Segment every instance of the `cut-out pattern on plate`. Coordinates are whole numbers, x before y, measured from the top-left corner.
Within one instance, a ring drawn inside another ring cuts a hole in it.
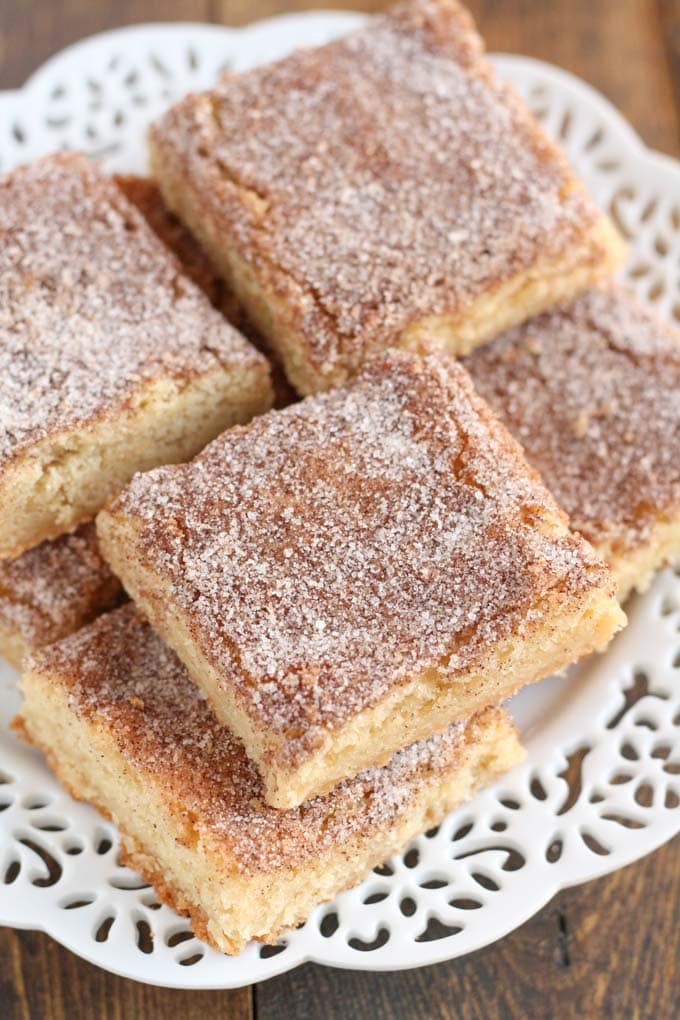
[[[339,966],[380,970],[416,966],[461,955],[499,938],[537,911],[558,889],[611,871],[652,850],[679,830],[680,787],[680,576],[669,569],[659,577],[648,594],[630,604],[631,624],[605,655],[523,692],[511,705],[529,752],[527,761],[502,781],[417,840],[402,854],[374,871],[362,885],[317,908],[306,923],[272,947],[252,945],[237,960],[221,956],[194,937],[185,921],[157,901],[153,890],[119,863],[116,830],[89,807],[74,802],[51,776],[41,758],[14,738],[7,726],[18,704],[15,675],[8,667],[0,672],[0,923],[43,929],[84,957],[108,969],[139,980],[180,987],[236,987],[274,975],[308,959]],[[144,170],[144,131],[148,121],[185,92],[209,86],[221,72],[278,57],[296,46],[317,44],[359,23],[361,17],[348,14],[289,15],[240,30],[196,25],[141,26],[93,37],[52,58],[20,91],[0,94],[0,165],[3,169],[58,148],[81,148],[102,158],[110,170]],[[614,109],[586,85],[550,66],[523,57],[496,57],[499,72],[518,87],[552,135],[560,139],[597,200],[613,216],[632,247],[626,275],[637,293],[680,320],[680,167],[670,159],[646,150]]]

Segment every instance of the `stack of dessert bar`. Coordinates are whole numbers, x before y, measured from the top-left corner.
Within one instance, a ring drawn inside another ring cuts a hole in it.
[[[606,644],[625,621],[619,602],[680,551],[680,348],[677,336],[608,280],[623,258],[616,233],[511,89],[496,80],[468,14],[453,0],[411,0],[343,39],[222,81],[212,92],[187,97],[151,127],[153,183],[110,179],[78,155],[59,155],[13,172],[0,181],[1,468],[0,505],[0,641],[9,658],[25,660],[18,730],[43,750],[66,786],[117,821],[126,858],[154,884],[160,897],[190,915],[196,932],[222,951],[238,952],[252,937],[272,941],[520,759],[521,747],[502,700]],[[287,377],[274,411],[269,362]],[[225,316],[267,352],[266,359]]]

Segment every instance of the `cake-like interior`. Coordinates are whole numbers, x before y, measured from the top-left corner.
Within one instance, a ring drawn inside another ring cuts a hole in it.
[[[245,420],[272,405],[267,361],[218,313],[116,185],[83,156],[62,153],[16,169],[0,179],[0,454],[0,558],[8,558],[90,520],[108,497],[120,489],[137,470],[189,458],[227,426]]]
[[[304,920],[314,906],[355,883],[420,832],[438,824],[451,809],[519,761],[523,753],[512,724],[504,712],[496,708],[397,754],[386,767],[369,769],[337,786],[331,793],[292,810],[279,811],[265,805],[260,777],[238,740],[219,724],[175,655],[159,639],[131,605],[104,616],[84,630],[43,651],[30,661],[23,683],[24,702],[17,725],[27,738],[47,753],[50,764],[75,796],[91,801],[118,824],[127,861],[155,885],[159,897],[189,915],[195,932],[223,952],[239,952],[251,938],[274,941],[281,931]]]
[[[455,360],[439,356],[422,357],[394,350],[371,361],[349,385],[261,417],[220,437],[188,465],[162,468],[138,477],[97,519],[101,548],[128,591],[206,692],[219,718],[239,736],[262,771],[269,803],[290,808],[371,764],[384,764],[394,751],[436,732],[607,643],[624,618],[613,596],[613,579],[586,541],[569,532],[565,516]]]
[[[562,157],[512,90],[496,79],[470,17],[455,0],[410,0],[371,20],[365,28],[320,48],[298,51],[284,60],[225,78],[214,91],[185,98],[153,126],[150,135],[152,169],[167,202],[199,238],[256,325],[276,349],[295,388],[306,394],[343,383],[370,354],[387,346],[415,344],[425,334],[456,355],[609,274],[621,260],[623,246],[607,219],[594,207]]]
[[[507,332],[475,352],[464,362],[478,389],[523,447],[526,455],[569,516],[572,526],[580,531],[610,563],[623,600],[632,588],[644,589],[659,566],[680,556],[680,335],[618,285],[611,285],[590,292]]]
[[[123,597],[122,587],[99,552],[94,525],[90,523],[82,526],[75,532],[41,544],[13,560],[0,562],[0,654],[17,668],[26,654],[68,635],[88,623],[101,613],[117,604]]]

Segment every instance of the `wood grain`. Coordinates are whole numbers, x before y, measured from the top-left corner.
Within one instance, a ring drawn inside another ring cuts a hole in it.
[[[490,49],[522,53],[541,58],[570,70],[601,90],[627,117],[647,144],[675,155],[680,154],[680,123],[674,99],[673,75],[668,57],[669,37],[662,30],[660,5],[640,0],[574,0],[570,2],[542,3],[528,0],[500,3],[495,0],[471,0],[470,4]],[[678,0],[666,4],[669,20],[672,6],[680,10]]]
[[[5,1020],[162,1020],[175,1015],[183,1020],[253,1020],[253,997],[250,989],[200,993],[190,991],[161,989],[116,977],[78,958],[44,935],[32,932],[22,932],[0,929],[0,952],[3,964],[0,980],[0,1016]]]
[[[0,0],[0,88],[13,88],[21,85],[32,71],[36,69],[52,54],[86,36],[111,28],[136,23],[170,20],[213,21],[211,0],[103,0],[99,2],[84,0],[18,0]]]
[[[459,1020],[598,1018],[676,1020],[680,998],[678,901],[680,840],[635,865],[585,886],[564,892],[515,933],[473,956],[423,970],[381,975],[331,970],[309,965],[254,988],[228,992],[183,992],[153,988],[114,977],[73,956],[43,934],[0,930],[0,1017],[5,1020],[160,1020],[175,1014],[186,1020],[291,1020],[396,1020],[417,1018]],[[618,105],[647,143],[673,154],[680,154],[680,0],[469,0],[491,49],[528,53],[559,64],[592,82]],[[238,24],[283,11],[330,7],[376,10],[388,5],[380,0],[143,0],[62,0],[61,4],[39,0],[0,0],[0,88],[17,87],[48,55],[87,34],[128,23],[158,20],[202,20]]]
[[[420,970],[382,975],[331,970],[309,965],[258,986],[255,990],[257,1020],[278,1020],[282,1017],[303,1017],[307,1020],[416,1020],[490,1020],[494,1018],[570,1020],[646,1018],[675,1020],[680,986],[680,943],[677,910],[680,895],[679,840],[639,863],[602,879],[561,893],[554,901],[521,928],[493,946],[455,961]]]
[[[661,31],[665,42],[670,72],[673,84],[676,111],[680,111],[680,0],[659,0],[659,11],[661,26]]]

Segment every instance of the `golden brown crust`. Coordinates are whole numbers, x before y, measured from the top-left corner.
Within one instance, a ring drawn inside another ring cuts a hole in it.
[[[177,885],[168,880],[166,875],[139,843],[121,829],[121,848],[120,859],[122,864],[131,868],[138,872],[146,882],[152,885],[159,900],[178,913],[189,918],[192,931],[197,937],[218,951],[225,949],[217,943],[209,930],[207,913],[200,906],[189,901]],[[233,942],[228,951],[236,954],[241,947]],[[97,809],[103,811],[99,804],[92,802]],[[276,935],[268,941],[276,942]]]
[[[620,287],[613,285],[589,292],[573,302],[536,317],[477,350],[465,362],[479,391],[522,445],[528,458],[569,516],[572,524],[613,562],[623,560],[654,539],[659,525],[671,523],[680,516],[680,335]]]
[[[555,272],[558,264],[564,277],[588,266],[592,281],[613,257],[600,231],[602,219],[554,146],[548,141],[514,93],[495,79],[471,22],[458,5],[440,0],[415,0],[395,8],[355,34],[318,49],[298,52],[278,63],[229,77],[212,93],[190,96],[166,114],[151,130],[153,167],[169,202],[197,230],[260,324],[267,322],[267,309],[257,315],[258,296],[269,306],[270,326],[291,378],[306,393],[345,380],[370,353],[406,335],[420,321],[446,316],[452,329],[464,329],[473,305],[526,274]],[[527,314],[549,303],[550,295],[538,288]],[[505,324],[518,318],[509,307]],[[249,274],[258,287],[246,285]]]
[[[214,941],[208,928],[205,911],[197,905],[190,903],[178,887],[168,881],[162,869],[124,828],[119,826],[121,836],[120,863],[137,871],[146,882],[153,886],[160,902],[164,903],[179,914],[189,917],[192,930],[196,936],[220,951],[221,947]],[[84,796],[83,791],[68,780],[59,758],[54,753],[49,743],[36,737],[19,714],[12,720],[11,727],[22,740],[40,750],[45,756],[50,769],[57,777],[68,794],[77,800],[85,799],[107,820],[115,822],[110,811],[102,800],[90,795]],[[232,952],[237,952],[240,947],[234,945]]]

